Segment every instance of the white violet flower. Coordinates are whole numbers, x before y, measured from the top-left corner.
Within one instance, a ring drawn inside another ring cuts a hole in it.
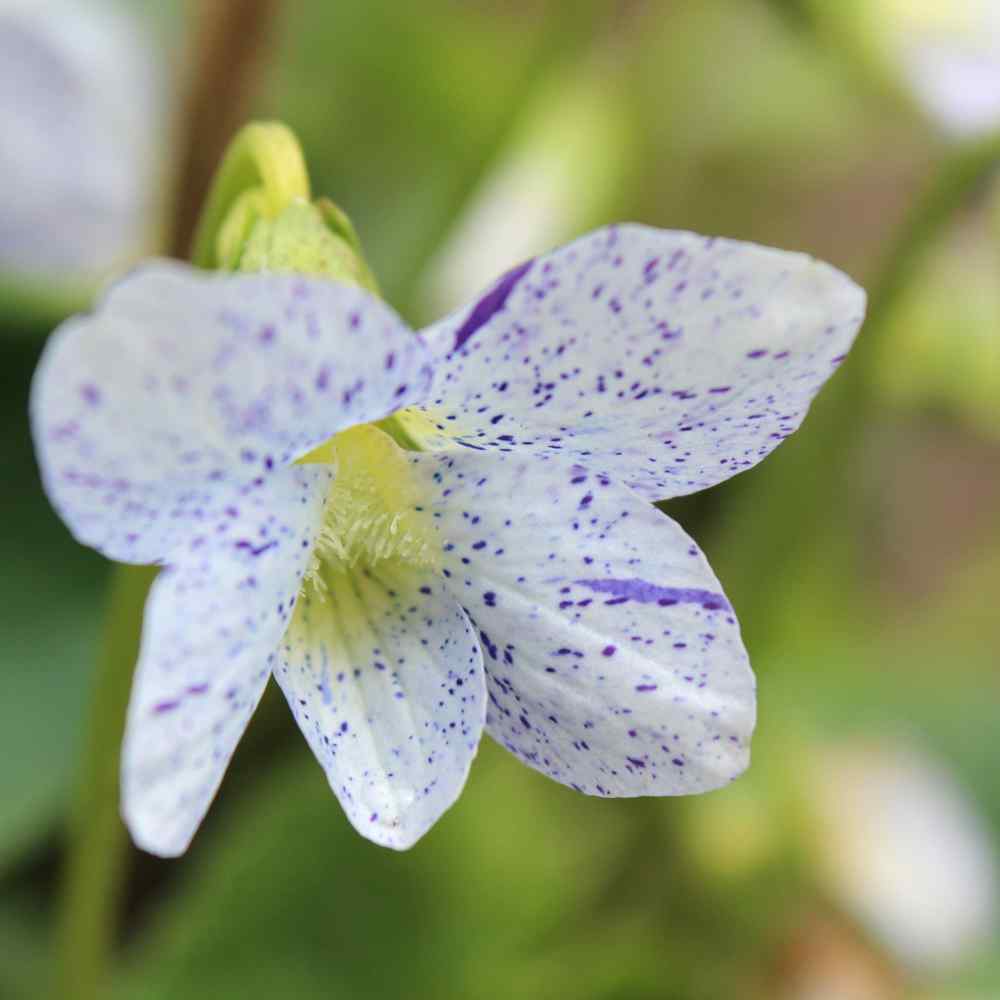
[[[356,286],[300,275],[208,273],[174,262],[151,262],[112,287],[94,313],[66,321],[46,349],[32,390],[33,426],[44,484],[75,537],[115,560],[164,566],[150,593],[125,734],[122,774],[123,813],[136,844],[161,856],[183,853],[214,796],[231,755],[272,673],[353,825],[371,840],[397,849],[411,846],[457,798],[484,729],[528,765],[585,793],[610,797],[698,793],[726,784],[746,769],[755,714],[754,680],[733,611],[700,549],[653,501],[708,488],[757,463],[798,427],[812,398],[846,354],[863,317],[864,293],[844,275],[805,255],[625,224],[604,229],[510,271],[476,303],[415,335],[382,301]]]

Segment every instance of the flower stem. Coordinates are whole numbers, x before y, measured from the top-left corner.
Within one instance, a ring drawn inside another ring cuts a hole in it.
[[[84,1000],[98,995],[114,938],[119,899],[125,873],[122,862],[126,835],[118,812],[120,747],[133,670],[138,653],[143,604],[156,571],[154,567],[116,566],[109,593],[105,631],[103,635],[69,829],[69,848],[63,882],[63,898],[57,933],[57,998],[72,997]]]
[[[871,352],[872,330],[881,328],[905,287],[926,255],[953,217],[1000,167],[1000,130],[960,146],[946,159],[904,223],[893,242],[882,269],[872,287],[866,334],[858,343],[866,359]]]
[[[764,652],[782,628],[789,596],[797,585],[796,560],[809,557],[816,538],[823,534],[831,519],[845,517],[850,508],[850,471],[865,428],[877,414],[877,403],[870,391],[869,371],[894,308],[928,253],[956,214],[996,169],[1000,168],[1000,136],[1000,131],[957,148],[943,163],[893,239],[871,288],[867,319],[847,362],[815,405],[801,433],[784,445],[758,478],[752,473],[727,510],[717,543],[721,575],[738,609],[752,647]]]

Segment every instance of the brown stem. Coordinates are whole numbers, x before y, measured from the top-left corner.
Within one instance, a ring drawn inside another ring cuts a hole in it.
[[[232,137],[244,121],[265,67],[269,39],[280,9],[280,0],[198,0],[189,4],[196,23],[197,41],[180,118],[178,159],[171,230],[166,247],[173,256],[187,258],[200,211],[216,167]]]

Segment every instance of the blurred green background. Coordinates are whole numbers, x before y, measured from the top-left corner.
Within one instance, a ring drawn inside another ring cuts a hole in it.
[[[286,121],[301,137],[317,192],[334,198],[354,219],[387,299],[414,324],[457,306],[511,264],[606,222],[630,219],[808,251],[845,269],[874,293],[874,309],[855,353],[819,399],[802,432],[759,467],[726,485],[667,507],[702,543],[740,616],[759,682],[759,722],[751,771],[727,790],[685,800],[592,801],[548,781],[485,739],[465,794],[418,847],[401,856],[366,843],[348,825],[278,695],[269,692],[189,853],[169,863],[130,850],[109,998],[571,997],[981,1000],[1000,997],[997,879],[1000,815],[1000,187],[989,170],[976,170],[914,257],[898,267],[918,236],[899,236],[933,179],[984,140],[922,105],[905,65],[899,3],[811,3],[807,0],[344,0],[280,5],[263,42],[249,112]],[[159,90],[146,115],[152,146],[141,239],[80,275],[63,266],[18,268],[17,246],[0,256],[4,498],[0,728],[0,998],[45,996],[49,990],[69,805],[82,747],[109,566],[74,544],[42,496],[27,433],[28,382],[46,334],[108,274],[156,247],[171,215],[172,153],[190,107],[180,98],[197,52],[201,5],[121,2],[150,40],[142,54]],[[944,2],[909,4],[922,30],[953,32]],[[51,115],[43,89],[20,97],[20,115]],[[0,243],[17,234],[4,217],[21,195],[8,189],[0,199]],[[69,239],[56,217],[38,221],[43,242]],[[19,135],[0,119],[0,152]],[[126,141],[119,122],[100,141]]]

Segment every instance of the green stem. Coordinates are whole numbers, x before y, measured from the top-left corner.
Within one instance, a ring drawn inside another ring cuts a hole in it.
[[[781,630],[789,595],[798,577],[794,562],[808,555],[833,519],[845,517],[851,501],[850,472],[863,431],[878,411],[869,389],[868,373],[891,315],[905,289],[953,217],[1000,164],[1000,132],[958,148],[939,169],[892,241],[880,273],[872,284],[867,320],[846,365],[817,401],[802,431],[785,444],[761,472],[750,473],[728,507],[714,550],[718,552],[717,565],[738,610],[752,648],[764,650]]]
[[[119,784],[119,755],[132,676],[138,652],[143,605],[156,569],[149,567],[120,566],[115,569],[110,590],[105,630],[99,657],[71,820],[58,935],[57,997],[87,1000],[98,995],[114,940],[119,901],[125,873],[123,861],[126,834],[118,812]]]
[[[865,356],[871,351],[872,329],[881,327],[902,292],[933,245],[954,216],[1000,166],[1000,130],[960,146],[943,164],[901,228],[890,249],[880,275],[873,284],[866,333],[858,343]]]

